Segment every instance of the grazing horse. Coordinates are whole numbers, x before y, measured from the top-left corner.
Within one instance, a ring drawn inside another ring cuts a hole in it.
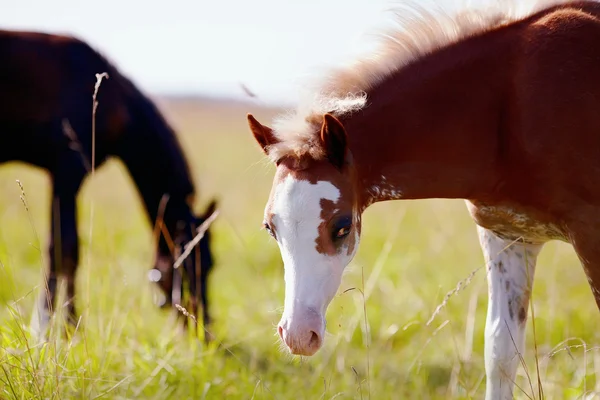
[[[77,318],[75,307],[75,275],[79,260],[76,198],[84,178],[95,168],[100,166],[111,156],[120,158],[136,184],[150,222],[160,221],[163,233],[159,237],[154,267],[148,275],[162,290],[166,299],[163,306],[171,305],[173,292],[181,293],[182,288],[173,288],[174,260],[178,246],[190,241],[196,235],[196,228],[215,210],[214,200],[203,215],[195,216],[191,210],[194,200],[194,187],[187,162],[175,134],[153,103],[136,86],[86,43],[71,37],[32,32],[0,31],[0,114],[0,162],[19,161],[40,167],[48,171],[52,179],[51,235],[49,272],[38,302],[38,320],[31,321],[40,334],[46,329],[56,298],[58,277],[66,280],[69,321],[74,324]],[[199,301],[202,305],[204,324],[210,321],[207,304],[207,280],[213,261],[210,245],[210,235],[208,231],[196,248],[200,252],[188,258],[184,264],[195,315]],[[108,79],[103,81],[97,96],[98,105],[95,117],[95,138],[92,137],[92,101],[97,73],[108,73]]]
[[[277,167],[264,215],[264,227],[279,245],[285,271],[285,308],[277,332],[292,354],[312,356],[323,344],[326,309],[339,287],[343,271],[358,250],[362,213],[371,204],[385,200],[439,198],[464,199],[476,225],[487,268],[489,296],[485,336],[486,399],[512,399],[519,356],[525,349],[525,329],[536,260],[543,244],[554,239],[572,244],[586,272],[597,303],[600,307],[600,191],[597,181],[600,177],[600,2],[562,2],[552,1],[533,5],[527,10],[501,2],[497,10],[463,10],[456,14],[409,5],[396,10],[403,27],[387,32],[378,52],[345,67],[338,68],[318,82],[306,101],[301,101],[296,111],[277,119],[270,128],[248,115],[249,127],[259,145]]]

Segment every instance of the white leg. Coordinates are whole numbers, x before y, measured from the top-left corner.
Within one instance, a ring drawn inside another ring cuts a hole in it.
[[[533,282],[536,259],[543,245],[536,245],[519,243],[509,240],[502,239],[490,231],[478,226],[479,239],[483,251],[487,269],[488,289],[489,295],[485,337],[486,400],[512,400],[517,367],[521,363],[519,354],[523,355],[525,348],[525,331],[531,290]]]

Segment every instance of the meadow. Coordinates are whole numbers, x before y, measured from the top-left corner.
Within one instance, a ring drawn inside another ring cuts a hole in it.
[[[263,208],[269,193],[274,168],[264,158],[246,126],[245,112],[252,112],[263,122],[279,111],[258,105],[215,100],[158,99],[158,104],[176,129],[190,163],[198,190],[197,212],[215,195],[219,197],[221,214],[213,225],[216,265],[209,282],[215,341],[208,346],[176,325],[174,313],[160,310],[152,304],[155,290],[146,275],[153,262],[151,230],[132,182],[119,161],[111,160],[86,181],[78,200],[82,248],[75,305],[82,316],[78,328],[62,336],[61,313],[57,313],[48,342],[40,344],[32,340],[28,327],[47,262],[49,222],[49,179],[42,171],[20,164],[0,165],[0,398],[5,399],[293,399],[481,399],[485,392],[483,336],[487,303],[487,284],[475,228],[462,200],[395,201],[372,205],[364,215],[361,248],[346,273],[340,291],[327,310],[328,332],[324,348],[311,358],[292,357],[280,347],[275,328],[284,304],[283,268],[277,245],[261,228]],[[552,241],[540,254],[532,299],[534,312],[527,324],[527,350],[517,376],[517,399],[540,399],[539,382],[545,399],[591,399],[600,388],[600,316],[580,264],[569,245]],[[458,289],[428,326],[435,309],[458,284]],[[22,182],[24,195],[15,180]]]

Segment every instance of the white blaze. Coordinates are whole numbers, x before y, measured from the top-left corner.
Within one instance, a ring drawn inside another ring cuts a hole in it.
[[[323,316],[328,305],[339,287],[343,270],[346,264],[339,255],[333,256],[319,253],[316,248],[319,234],[319,225],[323,222],[321,218],[321,199],[337,202],[340,196],[340,190],[328,181],[319,181],[313,184],[308,181],[294,179],[290,174],[275,189],[271,211],[285,270],[285,302],[284,313],[292,322],[297,311],[302,313],[308,308]]]

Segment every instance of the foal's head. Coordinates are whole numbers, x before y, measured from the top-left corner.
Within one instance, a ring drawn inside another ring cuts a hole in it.
[[[329,114],[324,114],[321,125],[315,125],[314,140],[305,151],[283,153],[275,162],[277,167],[270,196],[264,212],[264,228],[278,243],[284,264],[285,275],[285,307],[278,329],[279,335],[293,354],[312,356],[323,344],[326,309],[339,287],[343,271],[355,254],[359,242],[361,205],[351,156],[347,148],[346,132],[341,122]],[[282,140],[271,128],[264,126],[249,114],[248,121],[253,135],[266,154],[273,156]]]

